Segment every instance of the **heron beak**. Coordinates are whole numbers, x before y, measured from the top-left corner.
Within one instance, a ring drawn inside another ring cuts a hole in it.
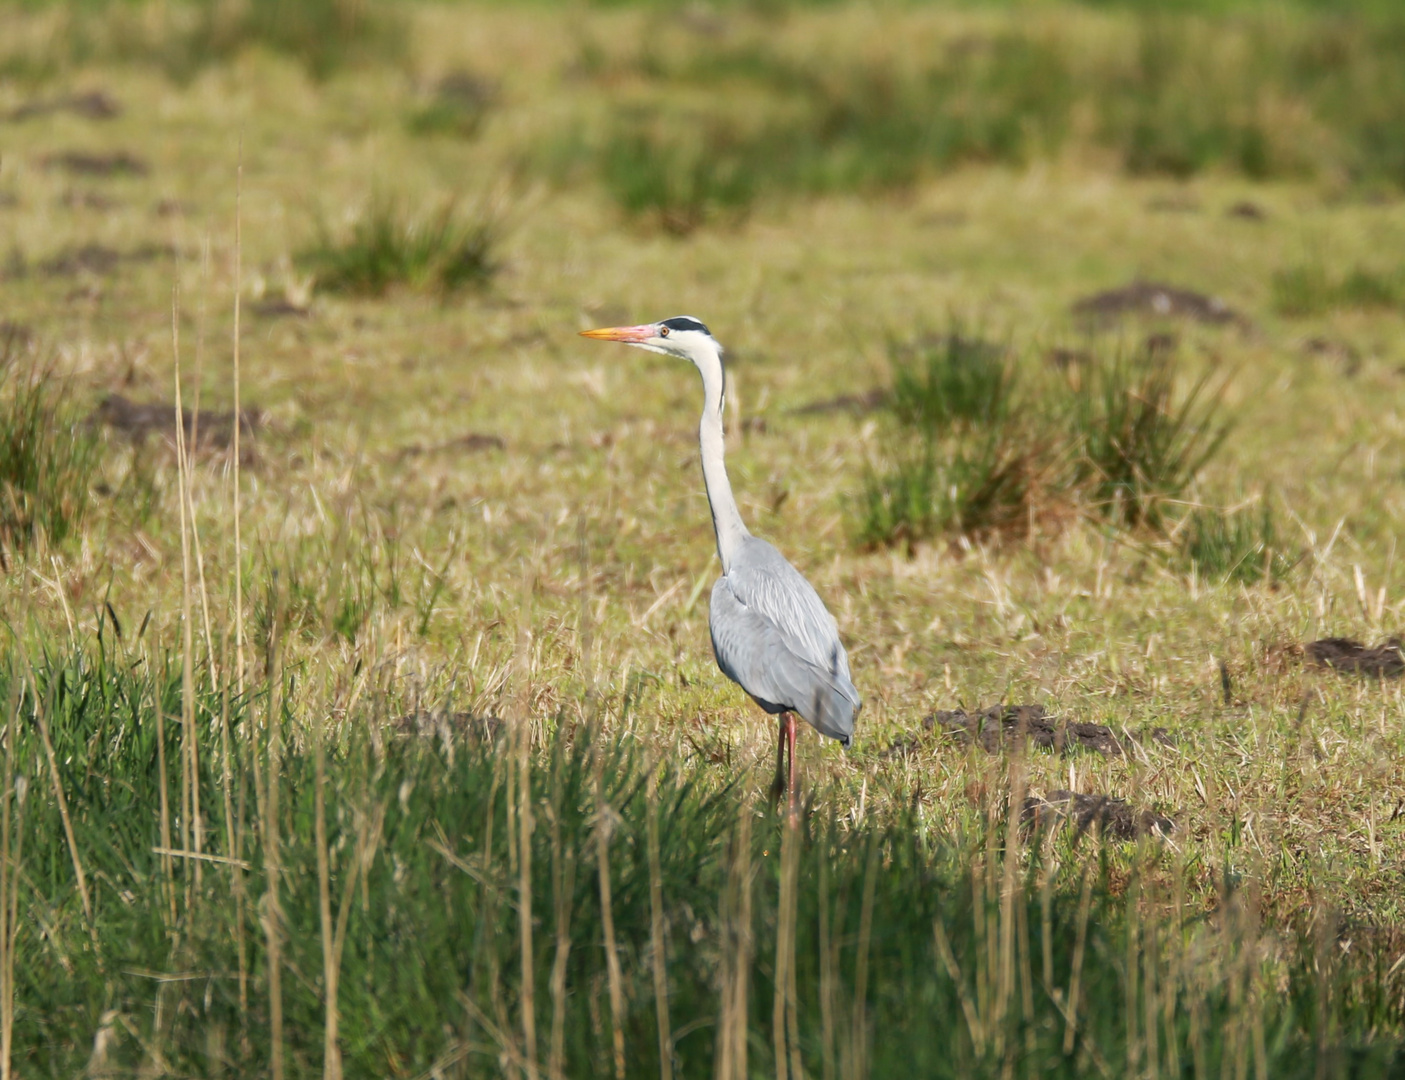
[[[656,327],[652,324],[635,326],[604,328],[581,331],[580,336],[599,340],[618,341],[628,343],[638,343],[647,341],[656,335],[657,331]]]

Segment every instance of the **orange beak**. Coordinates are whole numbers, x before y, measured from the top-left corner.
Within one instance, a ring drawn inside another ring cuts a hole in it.
[[[598,340],[617,341],[631,343],[644,342],[655,336],[657,331],[653,324],[635,326],[604,328],[581,331],[579,335]]]

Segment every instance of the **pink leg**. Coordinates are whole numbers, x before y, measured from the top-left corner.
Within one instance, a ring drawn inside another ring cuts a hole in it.
[[[784,758],[786,742],[786,734],[788,713],[781,713],[779,718],[776,774],[772,792],[774,801],[778,804],[781,795],[785,788],[785,777]]]
[[[795,776],[795,747],[797,735],[797,724],[793,714],[786,713],[786,741],[788,745],[789,773],[789,789],[790,813],[793,820],[796,814],[796,802],[797,796]]]

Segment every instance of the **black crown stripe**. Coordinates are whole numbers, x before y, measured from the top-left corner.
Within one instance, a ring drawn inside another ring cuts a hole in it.
[[[662,325],[678,331],[695,331],[710,335],[708,328],[701,322],[693,318],[680,316],[663,320]]]

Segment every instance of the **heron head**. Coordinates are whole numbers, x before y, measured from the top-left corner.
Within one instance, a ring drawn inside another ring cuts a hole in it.
[[[701,321],[689,316],[676,316],[657,323],[581,331],[581,336],[602,340],[617,341],[658,353],[674,356],[697,363],[705,355],[720,356],[720,345]]]

